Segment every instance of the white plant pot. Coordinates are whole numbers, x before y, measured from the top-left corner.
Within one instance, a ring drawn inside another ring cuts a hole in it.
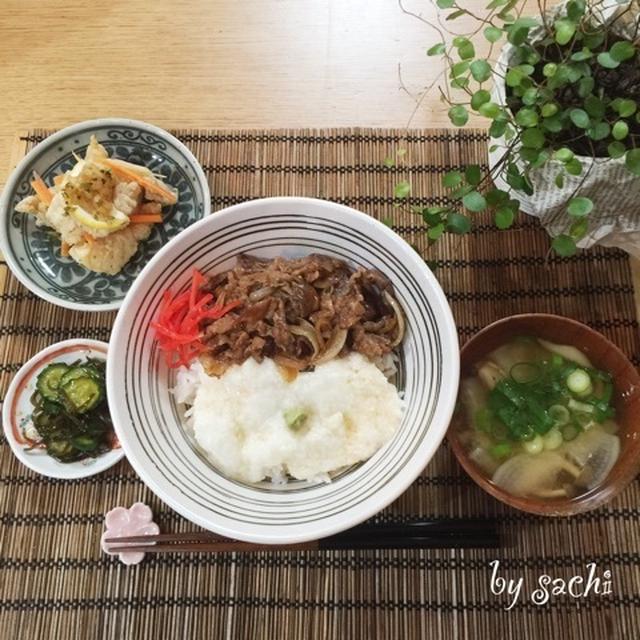
[[[583,165],[583,176],[565,175],[564,186],[558,189],[554,181],[563,166],[559,161],[550,160],[541,168],[532,170],[529,175],[534,187],[534,194],[529,196],[521,192],[513,192],[520,201],[522,211],[538,218],[552,237],[566,232],[574,221],[566,212],[568,201],[576,194],[576,190],[582,182],[578,195],[589,197],[594,202],[594,208],[588,217],[588,234],[577,244],[584,249],[597,244],[618,247],[640,259],[640,177],[634,175],[625,168],[623,159],[596,158],[577,156]],[[506,105],[506,88],[503,80],[514,52],[514,47],[508,44],[503,47],[495,67],[494,82],[492,100],[502,106]],[[498,149],[489,152],[489,166],[492,170],[500,161],[508,144],[505,138],[491,140],[490,145],[498,145]],[[497,187],[506,190],[511,189],[499,175],[494,181]],[[534,40],[543,32],[542,27],[531,29],[530,37]],[[562,10],[562,4],[553,10],[554,14]],[[523,170],[524,164],[518,161],[519,168]]]

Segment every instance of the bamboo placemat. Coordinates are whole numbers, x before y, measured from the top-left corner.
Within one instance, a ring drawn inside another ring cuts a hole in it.
[[[502,520],[506,546],[498,551],[399,551],[230,554],[150,557],[139,567],[127,568],[98,550],[104,512],[140,500],[150,503],[162,528],[170,532],[197,529],[160,502],[140,482],[126,461],[99,476],[76,482],[50,481],[31,472],[16,461],[4,439],[0,446],[0,638],[90,638],[98,640],[177,638],[280,638],[293,639],[358,638],[466,640],[493,638],[588,640],[640,637],[640,548],[638,480],[606,508],[569,519],[543,519],[511,510],[484,494],[463,473],[444,444],[419,480],[379,518],[398,519],[492,515]],[[196,153],[210,180],[213,210],[251,198],[278,195],[306,195],[336,200],[390,221],[394,228],[424,253],[427,245],[414,217],[393,207],[393,185],[408,176],[414,188],[410,203],[442,203],[441,173],[468,161],[484,162],[487,144],[483,132],[353,130],[179,131],[175,133]],[[546,258],[548,239],[535,220],[522,216],[512,230],[498,233],[488,220],[480,220],[472,235],[446,239],[428,253],[451,304],[462,341],[493,320],[516,312],[545,311],[576,317],[606,334],[640,365],[640,344],[632,272],[627,256],[620,251],[595,249],[571,259]],[[0,273],[0,399],[20,364],[51,342],[74,336],[108,339],[114,314],[80,314],[51,306],[26,291],[1,264]],[[564,594],[539,607],[528,598],[542,574],[565,578],[586,574],[588,562],[596,562],[598,574],[611,570],[612,594],[575,599]],[[507,598],[490,593],[491,561],[499,558],[501,576],[524,579],[523,594],[509,612]],[[16,147],[16,160],[46,133],[38,130],[20,139]],[[407,149],[394,168],[383,167],[383,158],[398,149]]]

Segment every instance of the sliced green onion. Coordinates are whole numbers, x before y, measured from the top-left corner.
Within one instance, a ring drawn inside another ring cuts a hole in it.
[[[573,398],[569,400],[568,405],[569,409],[575,412],[590,414],[594,413],[595,409],[594,405],[578,401]]]
[[[591,378],[587,372],[583,369],[577,368],[568,375],[566,382],[567,386],[571,392],[581,397],[589,396],[592,393],[593,389]]]
[[[508,457],[511,453],[511,445],[506,442],[502,442],[491,447],[490,452],[492,456],[499,459]]]
[[[553,428],[543,437],[544,445],[545,450],[554,450],[558,448],[562,445],[563,441],[563,436],[559,429]]]
[[[540,435],[536,435],[533,439],[528,441],[524,442],[522,446],[527,453],[535,455],[542,451],[544,447],[544,443],[543,439]]]
[[[562,426],[566,424],[570,421],[570,413],[566,406],[560,405],[552,405],[548,410],[549,415],[554,420],[554,425],[558,427]]]
[[[484,407],[477,410],[474,416],[474,420],[476,428],[477,429],[484,432],[490,432],[492,427],[492,422],[491,413],[487,407]]]
[[[579,428],[573,424],[566,424],[562,429],[562,436],[565,441],[569,441],[573,440],[577,437],[580,432]]]
[[[594,424],[593,415],[589,414],[579,413],[574,416],[575,423],[576,421],[580,427],[585,431],[591,428]]]
[[[551,362],[552,366],[557,368],[561,367],[564,363],[564,361],[563,357],[558,354],[553,354],[551,358]]]
[[[540,367],[534,363],[522,362],[514,365],[510,371],[510,377],[516,382],[522,384],[526,384],[539,380],[541,373]]]
[[[294,431],[301,429],[307,421],[308,415],[302,408],[296,407],[285,410],[283,414],[287,427]]]

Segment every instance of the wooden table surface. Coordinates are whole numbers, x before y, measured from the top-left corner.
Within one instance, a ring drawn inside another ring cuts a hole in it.
[[[426,56],[426,49],[439,39],[434,29],[403,12],[396,0],[121,0],[3,0],[0,27],[0,159],[7,167],[13,135],[32,127],[60,127],[89,118],[115,116],[138,118],[166,127],[241,127],[406,126],[415,108],[415,99],[443,70],[439,61]],[[437,89],[430,91],[410,124],[416,127],[449,125],[444,105],[439,101]],[[433,22],[438,14],[431,0],[404,0],[404,6]],[[481,10],[486,0],[466,0],[465,6]],[[465,21],[455,21],[454,28],[465,31]]]

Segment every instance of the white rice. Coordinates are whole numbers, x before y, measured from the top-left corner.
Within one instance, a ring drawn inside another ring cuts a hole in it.
[[[196,440],[217,468],[230,476],[246,482],[257,482],[267,478],[277,484],[287,482],[287,475],[302,480],[329,481],[329,473],[367,459],[389,441],[401,422],[402,402],[396,389],[376,366],[359,354],[354,353],[344,358],[336,359],[316,367],[314,371],[301,373],[292,381],[285,380],[275,363],[268,359],[259,364],[251,358],[241,365],[232,366],[220,377],[209,377],[199,363],[179,370],[174,391],[177,401],[191,406],[185,417],[192,429]],[[301,410],[307,416],[303,426],[296,430],[287,425],[284,414],[289,409]]]

